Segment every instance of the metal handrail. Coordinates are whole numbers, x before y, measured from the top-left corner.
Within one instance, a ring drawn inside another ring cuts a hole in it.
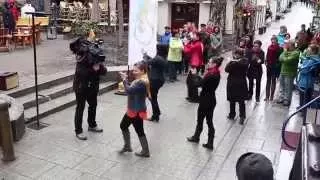
[[[310,106],[310,105],[319,100],[320,100],[320,94],[319,96],[310,101],[301,107],[293,113],[287,118],[283,124],[282,129],[282,139],[285,145],[291,149],[295,150],[297,147],[292,146],[286,141],[285,134],[286,127],[291,118],[300,112],[304,110]],[[303,125],[306,125],[306,118],[304,118],[303,121]]]

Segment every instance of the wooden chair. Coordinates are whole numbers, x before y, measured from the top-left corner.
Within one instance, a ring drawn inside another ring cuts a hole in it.
[[[18,31],[13,34],[13,40],[15,45],[15,49],[18,46],[23,46],[21,47],[25,48],[27,44],[28,45],[32,46],[32,28],[30,27],[21,27],[16,30]]]
[[[13,35],[9,34],[9,30],[6,28],[0,28],[0,51],[5,51],[9,52],[11,50],[10,46],[12,38],[12,36]]]

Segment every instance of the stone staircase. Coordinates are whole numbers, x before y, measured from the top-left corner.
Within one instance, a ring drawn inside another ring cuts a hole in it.
[[[39,109],[39,119],[46,117],[52,114],[63,110],[76,104],[75,96],[72,87],[74,74],[70,74],[47,82],[44,82],[38,85],[38,89],[39,91],[38,95]],[[17,102],[23,104],[24,110],[25,123],[30,123],[36,120],[36,110],[35,89],[34,85],[26,88],[21,89],[8,93],[8,95],[16,99]],[[107,72],[107,76],[101,78],[99,94],[100,95],[115,89],[117,86],[117,77],[118,70]]]

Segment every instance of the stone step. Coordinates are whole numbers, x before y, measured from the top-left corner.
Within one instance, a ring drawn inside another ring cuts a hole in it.
[[[47,80],[43,81],[40,81],[38,85],[38,89],[39,91],[43,90],[48,89],[51,87],[52,87],[63,84],[69,81],[72,81],[74,76],[74,71],[71,71],[66,73],[55,75],[57,76],[53,76],[50,78],[44,78]],[[33,83],[32,85],[33,81],[29,86],[25,87],[20,87],[16,89],[14,89],[5,93],[6,94],[14,98],[17,98],[22,97],[35,92],[35,87]]]
[[[66,83],[51,87],[49,87],[46,89],[40,90],[38,100],[39,104],[41,104],[51,100],[54,99],[58,98],[73,91],[72,84],[73,86],[73,81],[67,81]],[[35,92],[22,96],[15,99],[20,103],[23,104],[25,110],[33,107],[36,105],[35,94]]]
[[[39,104],[39,119],[46,117],[52,114],[60,111],[72,106],[76,104],[75,96],[73,92],[72,91],[68,93],[45,102],[42,102],[42,104]],[[99,95],[110,91],[116,88],[118,84],[117,82],[113,81],[106,81],[108,82],[104,82],[100,83],[100,86]],[[36,120],[36,107],[34,106],[35,107],[31,107],[24,112],[25,117],[25,121],[26,123],[30,123]]]

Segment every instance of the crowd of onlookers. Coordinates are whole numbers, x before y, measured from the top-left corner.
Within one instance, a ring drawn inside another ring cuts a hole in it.
[[[204,67],[206,63],[211,57],[215,56],[219,56],[221,50],[222,40],[222,35],[219,27],[210,25],[202,24],[200,30],[196,27],[195,23],[189,22],[182,27],[183,28],[172,29],[166,25],[165,29],[165,33],[160,37],[159,45],[163,45],[163,48],[167,50],[164,55],[168,61],[168,69],[169,81],[173,83],[176,79],[177,73],[188,73],[189,68],[194,69],[198,72],[204,73]]]

